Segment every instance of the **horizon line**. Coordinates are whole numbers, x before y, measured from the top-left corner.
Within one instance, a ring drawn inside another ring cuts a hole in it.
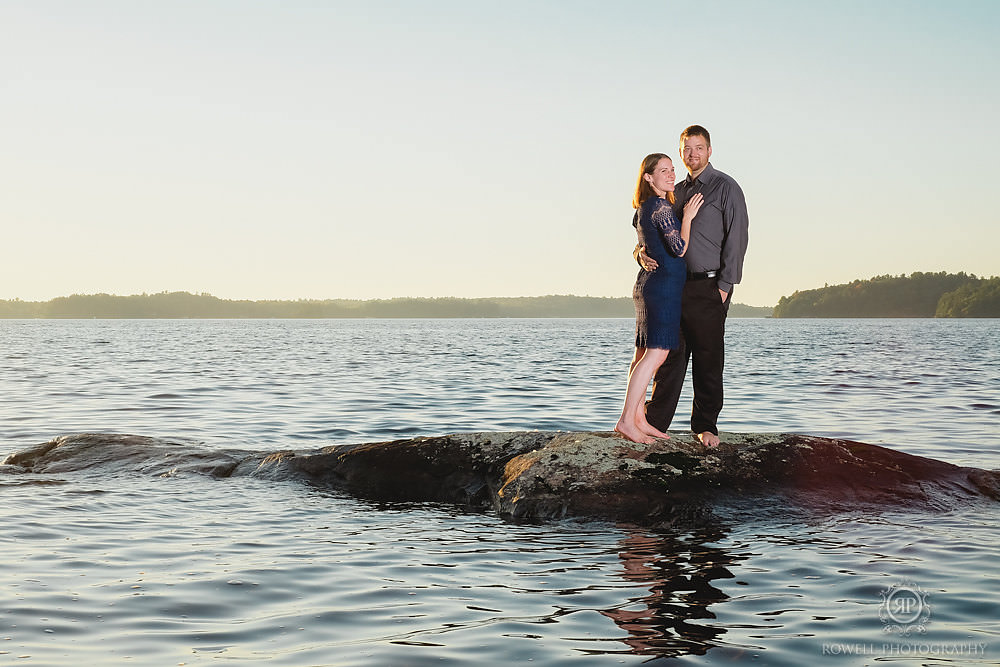
[[[237,298],[219,297],[207,292],[196,293],[185,290],[164,291],[157,292],[147,292],[128,294],[118,294],[105,292],[83,293],[76,293],[37,300],[26,300],[19,297],[0,299],[0,301],[28,303],[43,303],[75,297],[97,297],[102,296],[118,298],[151,297],[166,295],[187,295],[195,297],[211,298],[223,301],[238,302],[289,302],[310,301],[314,302],[345,301],[363,302],[399,300],[404,299],[419,300],[451,299],[458,300],[517,299],[573,298],[586,299],[632,300],[632,296],[602,296],[567,294],[524,295],[514,296],[501,296],[497,295],[472,297],[448,296],[404,296],[361,298],[339,297],[313,298],[308,297],[286,298]],[[741,305],[757,308],[773,308],[773,305],[755,306],[748,304]]]

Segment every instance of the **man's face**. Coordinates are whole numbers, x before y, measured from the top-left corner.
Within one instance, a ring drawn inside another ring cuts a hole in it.
[[[707,165],[712,153],[711,147],[703,136],[691,136],[684,138],[680,148],[681,157],[686,167],[690,173],[696,174],[703,170]]]

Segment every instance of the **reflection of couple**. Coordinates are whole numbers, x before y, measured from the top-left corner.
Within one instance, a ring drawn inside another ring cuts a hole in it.
[[[664,153],[651,154],[643,160],[633,202],[638,240],[635,255],[641,267],[633,292],[636,311],[636,351],[630,366],[625,405],[615,430],[631,440],[648,444],[663,436],[672,421],[690,358],[694,395],[690,428],[707,447],[719,444],[717,421],[723,402],[724,328],[734,285],[740,282],[748,234],[748,218],[743,192],[733,179],[708,163],[712,153],[710,135],[706,129],[696,124],[685,129],[680,136],[680,153],[689,176],[675,187],[672,161]],[[654,379],[651,400],[645,401],[649,381]]]
[[[706,526],[692,531],[652,533],[633,527],[624,526],[628,534],[619,544],[625,580],[648,587],[648,595],[631,599],[627,605],[599,611],[629,633],[623,640],[635,654],[663,657],[677,657],[687,655],[703,655],[720,642],[716,639],[726,631],[723,627],[699,621],[717,618],[710,607],[728,599],[728,595],[714,585],[714,581],[734,577],[729,568],[740,558],[709,544],[721,539],[723,535],[716,527]]]

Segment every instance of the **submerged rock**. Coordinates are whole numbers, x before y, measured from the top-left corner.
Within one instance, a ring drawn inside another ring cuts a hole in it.
[[[8,457],[3,463],[31,472],[59,472],[112,464],[120,469],[127,461],[137,472],[160,474],[181,469],[223,477],[246,476],[278,480],[301,480],[379,501],[431,501],[455,503],[520,518],[583,516],[660,523],[699,517],[720,503],[753,502],[765,495],[805,507],[837,508],[846,506],[943,508],[978,498],[1000,499],[1000,472],[960,466],[859,442],[789,434],[722,434],[722,445],[708,449],[688,433],[646,445],[633,443],[611,432],[529,432],[468,433],[324,448],[318,451],[261,453],[214,452],[183,443],[128,436],[89,434],[63,437]]]
[[[0,465],[14,466],[24,472],[59,473],[95,468],[108,472],[166,475],[190,472],[226,477],[245,456],[242,452],[222,451],[198,447],[196,443],[186,440],[171,440],[124,434],[84,433],[57,437],[50,441],[7,456]]]

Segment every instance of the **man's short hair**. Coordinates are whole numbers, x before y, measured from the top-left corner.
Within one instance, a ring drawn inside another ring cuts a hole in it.
[[[708,146],[711,147],[711,139],[708,130],[702,126],[698,125],[691,125],[683,130],[680,136],[680,143],[683,144],[684,140],[687,138],[695,136],[700,136],[704,137]]]

